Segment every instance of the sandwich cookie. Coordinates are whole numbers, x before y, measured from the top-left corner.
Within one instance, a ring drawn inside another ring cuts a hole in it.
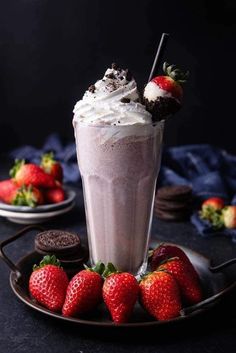
[[[60,261],[62,266],[67,273],[70,277],[77,273],[77,272],[83,268],[83,264],[87,261],[88,257],[88,252],[86,248],[82,246],[80,238],[77,234],[70,232],[62,230],[54,230],[47,230],[37,234],[35,238],[35,248],[36,252],[42,255],[50,255],[54,254]]]

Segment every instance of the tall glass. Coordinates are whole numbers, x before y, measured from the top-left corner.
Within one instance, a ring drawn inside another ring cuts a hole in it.
[[[145,271],[147,264],[147,253],[152,219],[154,195],[156,182],[160,166],[162,140],[164,123],[160,122],[153,124],[130,126],[113,126],[109,125],[97,126],[80,122],[74,122],[78,163],[82,179],[85,205],[88,238],[91,264],[95,264],[99,260],[105,263],[112,262],[120,271],[128,271],[134,274],[139,274]]]

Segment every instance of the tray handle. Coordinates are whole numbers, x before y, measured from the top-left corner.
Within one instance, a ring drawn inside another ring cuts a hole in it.
[[[214,295],[210,297],[209,297],[202,301],[194,305],[181,309],[180,314],[181,316],[185,316],[194,313],[195,311],[204,309],[211,305],[216,303],[218,301],[226,294],[236,287],[236,283],[235,282],[233,283],[221,291]]]
[[[209,269],[212,273],[216,273],[221,271],[230,266],[234,264],[236,264],[236,258],[233,258],[221,264],[216,266],[210,266]]]
[[[4,249],[5,246],[13,242],[19,238],[23,236],[27,233],[33,230],[38,230],[42,231],[45,230],[44,228],[38,225],[34,225],[32,226],[28,226],[22,229],[15,234],[11,237],[5,240],[0,243],[0,256],[2,259],[16,275],[18,280],[22,276],[21,272],[17,266],[13,263],[5,253],[3,249]]]

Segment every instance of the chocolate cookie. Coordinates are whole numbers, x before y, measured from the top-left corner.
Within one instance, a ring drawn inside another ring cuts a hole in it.
[[[156,208],[165,211],[180,211],[188,209],[191,209],[191,197],[189,200],[183,201],[175,201],[169,200],[169,201],[156,198],[154,204]]]
[[[61,230],[47,230],[36,235],[35,240],[35,247],[36,251],[43,254],[47,253],[47,254],[51,253],[56,255],[67,256],[72,254],[76,252],[80,249],[81,244],[80,239],[76,234],[69,232]]]
[[[169,221],[176,221],[176,222],[180,221],[184,221],[188,219],[190,215],[190,212],[186,210],[187,211],[170,211],[172,212],[164,211],[159,210],[161,209],[156,210],[155,208],[155,212],[157,217],[162,220]]]
[[[185,201],[189,199],[191,197],[192,193],[192,188],[186,185],[170,185],[172,186],[167,186],[159,188],[157,191],[156,198],[160,200],[160,199],[164,200],[179,201]]]
[[[70,278],[83,268],[83,264],[88,260],[88,251],[86,247],[82,246],[79,236],[77,234],[66,231],[60,230],[47,230],[36,235],[35,240],[35,249],[37,253],[44,255],[50,255],[54,254],[60,261],[61,265],[67,273]]]
[[[192,190],[190,186],[184,185],[174,185],[170,186],[166,186],[158,189],[155,199],[154,204],[154,211],[158,218],[163,220],[170,221],[183,221],[188,219],[191,213],[192,207]]]

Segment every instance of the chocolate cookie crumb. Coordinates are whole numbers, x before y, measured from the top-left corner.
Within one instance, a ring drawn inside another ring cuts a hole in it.
[[[175,99],[171,97],[158,97],[154,103],[154,101],[150,101],[145,98],[143,98],[143,103],[146,107],[146,108],[152,115],[153,121],[156,121],[167,118],[169,115],[173,115],[174,114],[181,108],[181,104]]]
[[[94,93],[96,88],[95,85],[90,85],[88,89],[89,92]]]
[[[110,79],[115,79],[115,75],[112,73],[110,73],[105,76]]]
[[[115,82],[116,81],[112,81],[108,84],[107,84],[106,88],[109,92],[113,92],[114,91],[118,88]]]
[[[120,101],[123,103],[130,103],[130,99],[128,98],[123,97]]]

